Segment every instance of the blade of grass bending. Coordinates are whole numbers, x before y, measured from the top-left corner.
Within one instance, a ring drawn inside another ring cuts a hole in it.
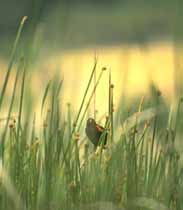
[[[31,144],[33,144],[35,139],[35,127],[36,119],[36,115],[34,112],[34,115],[32,125],[31,139]]]
[[[11,99],[10,105],[8,113],[8,115],[4,131],[3,132],[1,139],[1,151],[2,163],[4,159],[4,144],[7,132],[9,122],[11,115],[12,110],[14,102],[14,100],[16,92],[17,86],[19,75],[21,69],[22,63],[22,61],[20,61],[20,64],[17,70],[17,71],[14,83],[12,96]]]
[[[79,117],[81,113],[81,111],[83,107],[86,97],[87,94],[90,86],[91,84],[92,79],[94,75],[95,70],[97,65],[97,60],[95,57],[95,61],[94,66],[92,72],[90,76],[90,78],[87,85],[85,92],[83,97],[82,102],[79,109],[78,113],[74,122],[73,130],[72,131],[72,135],[75,131],[75,130]]]
[[[103,73],[106,69],[102,69],[96,83],[95,87],[94,87],[89,99],[85,109],[81,118],[81,120],[77,130],[78,133],[80,129],[83,121],[86,113],[90,104],[91,101],[94,93],[99,83]]]
[[[23,103],[24,95],[25,80],[26,71],[26,67],[24,62],[24,66],[22,80],[21,89],[20,102],[19,109],[18,118],[17,133],[17,139],[19,139],[19,135],[21,126],[22,114]]]
[[[10,58],[10,62],[7,68],[7,71],[3,85],[3,86],[0,96],[0,108],[1,108],[4,96],[6,89],[9,79],[10,74],[14,60],[18,44],[22,31],[24,24],[27,19],[27,16],[24,16],[22,19],[19,27],[18,30],[14,43]]]
[[[42,115],[42,114],[45,103],[49,90],[50,89],[51,81],[49,81],[47,85],[43,96],[41,108],[41,117]]]
[[[125,132],[128,133],[130,130],[131,129],[135,126],[137,116],[135,115],[138,115],[138,125],[139,125],[146,121],[150,121],[152,119],[156,116],[157,112],[155,108],[149,108],[145,110],[144,110],[139,113],[140,112],[136,112],[131,116],[130,116],[126,119],[125,120],[122,124],[122,126]]]
[[[137,142],[136,146],[137,150],[140,144],[141,144],[144,139],[144,137],[146,133],[149,126],[146,124],[145,124],[144,128],[140,137]]]
[[[56,97],[59,97],[59,93],[60,94],[63,82],[63,78],[59,83],[57,88],[57,92]]]

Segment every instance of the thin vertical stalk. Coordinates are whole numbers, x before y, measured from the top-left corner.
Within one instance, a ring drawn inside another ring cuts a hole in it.
[[[83,121],[86,113],[87,111],[93,96],[94,92],[95,92],[97,87],[99,83],[101,78],[104,71],[105,70],[107,69],[102,69],[98,78],[95,86],[94,87],[92,92],[90,96],[87,104],[82,116],[81,119],[80,123],[77,130],[78,133],[80,129]]]
[[[92,79],[94,75],[95,70],[97,66],[97,59],[95,59],[94,67],[93,68],[92,72],[90,76],[90,78],[87,85],[84,95],[83,100],[82,98],[82,102],[79,109],[78,113],[74,122],[74,127],[73,125],[72,133],[71,133],[72,135],[75,131],[79,117],[81,113],[85,100],[90,86],[92,81]]]
[[[11,70],[13,65],[13,61],[14,62],[17,49],[18,44],[22,31],[22,30],[24,26],[24,24],[27,19],[27,18],[25,15],[22,19],[19,27],[18,30],[13,46],[13,47],[10,58],[10,62],[9,64],[6,73],[7,71],[5,78],[3,85],[3,86],[0,96],[0,108],[1,108],[4,97],[4,96],[6,89],[9,79]]]
[[[94,92],[93,101],[93,105],[94,111],[93,109],[94,113],[94,118],[96,121],[96,91]],[[96,72],[97,74],[96,69],[95,67],[94,76],[94,88],[96,84]]]

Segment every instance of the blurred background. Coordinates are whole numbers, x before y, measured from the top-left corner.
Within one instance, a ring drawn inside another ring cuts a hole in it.
[[[25,27],[21,43],[19,54],[25,54],[29,59],[31,66],[30,70],[31,74],[31,83],[33,92],[40,98],[42,89],[55,73],[59,74],[60,78],[64,78],[64,85],[63,100],[65,104],[70,103],[75,104],[73,109],[77,109],[83,96],[87,82],[94,64],[94,58],[97,57],[98,61],[97,71],[99,73],[102,67],[106,67],[111,70],[112,78],[115,88],[115,106],[117,107],[121,96],[125,94],[129,98],[145,94],[149,91],[149,84],[153,81],[158,87],[167,101],[174,101],[177,95],[181,94],[181,81],[182,77],[181,70],[181,46],[183,29],[182,28],[182,1],[178,0],[112,0],[13,0],[1,0],[0,13],[0,58],[1,76],[5,71],[20,20],[24,16],[28,16],[28,20]],[[108,94],[108,72],[105,72],[97,91],[97,108],[103,112],[108,109],[104,102]]]

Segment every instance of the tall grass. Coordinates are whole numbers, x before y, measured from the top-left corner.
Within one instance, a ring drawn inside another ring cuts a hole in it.
[[[85,156],[81,156],[80,142],[85,135],[82,131],[85,126],[86,113],[91,101],[99,87],[105,68],[101,70],[98,79],[94,79],[97,66],[96,60],[78,112],[74,118],[71,114],[69,103],[67,114],[62,113],[60,97],[63,81],[56,79],[47,83],[41,102],[41,119],[44,125],[36,130],[36,118],[34,106],[27,108],[25,91],[27,87],[26,72],[26,61],[21,57],[14,80],[14,86],[8,110],[7,122],[1,130],[0,183],[0,209],[5,210],[18,209],[22,210],[63,209],[123,209],[166,209],[179,210],[183,209],[183,171],[181,157],[176,148],[182,133],[181,129],[182,99],[178,103],[177,109],[170,112],[166,112],[164,100],[153,85],[152,97],[140,100],[140,105],[135,105],[136,113],[125,121],[114,125],[113,94],[115,89],[109,72],[109,112],[105,127],[108,134],[108,145],[106,149],[100,148],[95,152],[89,151],[87,146],[83,147]],[[25,19],[23,19],[18,32],[7,73],[0,95],[0,108],[6,95],[5,91],[10,81],[8,80],[18,43]],[[15,101],[15,96],[19,96],[18,119],[11,120],[11,116]],[[144,104],[146,100],[150,101],[151,106],[146,109]],[[92,80],[94,80],[94,86],[89,96],[89,91],[92,87]],[[119,106],[119,110],[124,108]],[[88,101],[85,100],[88,95]]]

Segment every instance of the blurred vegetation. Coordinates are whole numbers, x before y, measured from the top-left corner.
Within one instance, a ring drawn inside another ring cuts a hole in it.
[[[145,210],[149,209],[154,210],[160,209],[167,210],[183,210],[183,169],[182,148],[183,120],[182,97],[178,98],[174,106],[167,105],[155,85],[151,84],[148,99],[140,98],[125,105],[125,98],[121,97],[121,104],[114,113],[113,106],[114,87],[109,73],[108,88],[109,96],[106,101],[109,109],[104,132],[108,132],[108,139],[107,148],[99,147],[96,152],[92,151],[85,136],[84,131],[88,107],[94,95],[104,71],[109,69],[103,68],[92,86],[97,65],[96,60],[84,94],[78,114],[71,114],[71,103],[66,113],[61,109],[62,101],[61,95],[63,83],[56,74],[54,80],[48,82],[41,100],[41,111],[36,113],[29,87],[27,59],[26,49],[21,55],[19,52],[24,24],[27,19],[24,17],[19,27],[13,46],[10,59],[4,79],[0,88],[0,112],[5,107],[8,113],[6,119],[1,119],[4,123],[0,129],[0,209],[5,210],[15,209],[20,210],[51,210],[55,209],[74,210],[110,209],[127,210],[133,209]],[[7,89],[11,82],[13,86],[9,103],[5,104]],[[15,62],[18,64],[14,77],[10,80]],[[36,122],[40,116],[42,124],[37,127]],[[89,94],[88,89],[92,90],[88,100],[85,96]],[[16,117],[11,117],[14,112],[18,113]],[[114,120],[116,115],[121,120]],[[81,156],[81,148],[85,153]],[[84,148],[81,146],[85,143]]]
[[[177,40],[182,40],[182,29],[181,25],[182,17],[182,1],[178,0],[173,1],[167,0],[156,0],[152,1],[148,0],[132,0],[134,1],[120,0],[113,1],[105,0],[98,1],[84,0],[37,0],[39,1],[33,0],[18,0],[12,1],[8,0],[1,3],[0,12],[0,39],[2,50],[7,48],[10,41],[11,43],[17,27],[17,22],[20,21],[21,17],[26,15],[29,19],[29,21],[26,32],[27,36],[34,34],[38,27],[42,32],[42,36],[46,44],[57,48],[64,47],[79,47],[83,45],[100,44],[110,44],[122,42],[135,42],[142,43],[154,39],[165,39],[168,37],[174,38]]]

